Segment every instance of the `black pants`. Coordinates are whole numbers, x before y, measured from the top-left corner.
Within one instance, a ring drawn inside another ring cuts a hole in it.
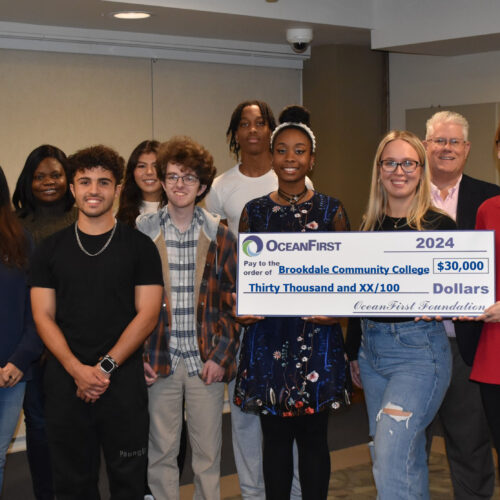
[[[490,499],[494,492],[495,471],[492,456],[490,436],[486,419],[481,401],[478,384],[469,381],[471,368],[466,365],[459,352],[456,340],[451,337],[450,342],[453,358],[453,368],[451,382],[438,413],[439,418],[443,427],[445,443],[453,489],[454,500],[469,500]],[[427,438],[429,451],[432,441],[432,424],[428,427]]]
[[[481,397],[486,416],[496,450],[499,457],[500,457],[500,385],[493,384],[479,383]]]
[[[32,379],[27,381],[23,407],[25,418],[27,455],[32,479],[34,493],[36,500],[53,500],[54,496],[52,480],[52,474],[44,410],[43,377],[45,363],[39,360],[33,365],[32,372]]]
[[[112,500],[138,500],[144,497],[144,480],[147,470],[147,454],[149,423],[147,396],[142,360],[136,359],[128,361],[112,374],[109,389],[94,403],[86,403],[76,397],[76,388],[73,380],[52,357],[47,364],[45,378],[47,427],[52,462],[55,493],[58,500],[99,500],[98,483],[100,452],[101,447],[105,458]]]
[[[263,466],[266,498],[274,500],[289,500],[293,475],[293,440],[297,442],[299,461],[299,475],[303,500],[323,500],[327,498],[328,486],[330,475],[330,457],[328,449],[327,438],[328,410],[315,414],[296,417],[282,417],[267,415],[260,416],[264,444],[263,455]]]

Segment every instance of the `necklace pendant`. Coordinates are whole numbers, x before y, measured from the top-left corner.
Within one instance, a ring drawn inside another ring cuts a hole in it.
[[[402,223],[404,224],[399,225],[400,223],[404,218],[405,217],[400,217],[399,219],[395,220],[393,225],[394,229],[398,229],[404,226],[405,224],[405,222]]]
[[[292,207],[300,201],[308,191],[307,187],[305,187],[303,191],[301,193],[297,194],[293,194],[287,193],[278,188],[278,196],[280,197],[289,203]]]

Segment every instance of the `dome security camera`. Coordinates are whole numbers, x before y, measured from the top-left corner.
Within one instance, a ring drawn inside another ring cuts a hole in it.
[[[290,45],[294,52],[299,53],[304,53],[309,46],[313,38],[313,33],[312,29],[308,28],[289,28],[286,33],[287,41]]]

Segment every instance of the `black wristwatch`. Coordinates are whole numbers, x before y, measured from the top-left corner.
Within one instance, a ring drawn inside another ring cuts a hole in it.
[[[112,357],[106,354],[100,362],[100,367],[103,372],[110,375],[112,372],[118,368],[118,365]]]

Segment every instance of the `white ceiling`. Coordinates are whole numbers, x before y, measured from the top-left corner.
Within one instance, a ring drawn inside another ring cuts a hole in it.
[[[224,12],[198,10],[194,9],[171,7],[172,2],[154,0],[141,2],[117,2],[109,0],[1,0],[0,21],[41,25],[108,30],[175,36],[248,41],[278,44],[286,43],[285,32],[288,27],[314,27],[314,45],[335,44],[341,43],[368,46],[370,42],[370,33],[368,29],[361,29],[354,27],[336,26],[329,23],[313,22],[304,22],[290,9],[288,18],[276,17],[274,5],[262,0],[250,0],[261,7],[251,15],[234,13],[234,9],[228,9]],[[122,10],[146,10],[153,15],[150,19],[131,21],[115,19],[108,14]],[[180,2],[184,7],[189,6],[190,1]],[[315,0],[307,0],[313,8]],[[228,0],[227,5],[238,3]],[[280,0],[285,5],[288,0]]]
[[[279,0],[275,3],[269,3],[264,0],[142,0],[117,2],[113,0],[0,0],[0,47],[42,50],[58,50],[78,52],[84,44],[87,52],[158,57],[167,56],[192,46],[191,53],[219,52],[225,58],[241,54],[264,59],[275,53],[285,61],[302,60],[309,55],[296,56],[286,44],[286,29],[290,27],[313,27],[314,37],[311,47],[329,44],[359,45],[386,51],[435,55],[454,55],[495,50],[500,50],[500,2],[496,0],[484,0],[473,2],[469,0]],[[109,14],[120,10],[146,10],[152,13],[152,18],[136,21],[123,21],[112,18]]]

